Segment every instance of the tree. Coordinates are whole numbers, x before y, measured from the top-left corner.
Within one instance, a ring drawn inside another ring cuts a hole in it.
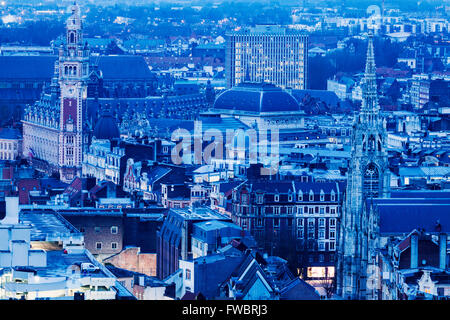
[[[317,56],[309,59],[308,72],[308,88],[316,90],[325,90],[327,86],[327,79],[331,78],[334,74],[335,69],[330,62],[329,58]]]

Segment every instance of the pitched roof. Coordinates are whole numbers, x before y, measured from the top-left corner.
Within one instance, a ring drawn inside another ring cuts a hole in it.
[[[22,137],[21,133],[18,129],[12,128],[0,128],[0,139],[7,139],[14,140],[19,139]]]
[[[50,56],[46,55],[40,56],[18,56],[0,56],[0,79],[13,79],[16,81],[28,79],[34,79],[45,80],[52,78],[54,71],[54,64],[57,58],[56,56]]]
[[[303,280],[297,277],[296,277],[284,286],[280,291],[280,300],[320,300],[320,296],[314,288]]]
[[[374,207],[378,212],[380,216],[380,232],[383,234],[408,234],[415,229],[419,230],[423,230],[429,233],[436,233],[441,232],[450,233],[450,215],[447,213],[450,212],[450,199],[373,199]]]
[[[54,66],[57,56],[50,55],[36,56],[27,56],[0,56],[0,79],[13,79],[17,80],[24,79],[31,79],[50,80],[54,74]],[[90,59],[91,63],[97,65],[101,71],[105,80],[123,80],[127,79],[140,80],[148,80],[155,79],[155,75],[150,70],[145,60],[142,56],[119,55],[110,55],[108,56],[92,56]]]
[[[103,75],[103,79],[126,80],[124,79],[141,80],[153,80],[155,77],[153,73],[150,70],[147,64],[142,56],[118,55],[110,55],[108,56],[103,56],[91,57],[91,62],[97,65],[100,70],[101,70]]]

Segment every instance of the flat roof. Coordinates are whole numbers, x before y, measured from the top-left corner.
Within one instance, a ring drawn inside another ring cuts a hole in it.
[[[31,241],[42,241],[47,239],[47,236],[57,234],[61,235],[74,234],[79,234],[79,231],[63,218],[62,216],[55,212],[45,211],[36,212],[30,211],[26,211],[22,210],[19,214],[19,221],[23,223],[28,224],[32,226],[31,233]]]
[[[68,276],[72,274],[72,271],[68,269],[75,264],[88,263],[92,263],[91,259],[87,256],[85,252],[72,254],[65,254],[63,250],[58,250],[54,251],[47,251],[47,267],[33,267],[31,268],[37,271],[37,275],[41,277],[64,277]],[[96,272],[83,273],[83,276],[87,276],[101,278],[110,278],[100,270]]]

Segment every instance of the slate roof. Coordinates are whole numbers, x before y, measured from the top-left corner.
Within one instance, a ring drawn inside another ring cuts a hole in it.
[[[224,182],[219,183],[219,192],[224,193],[225,196],[227,196],[231,193],[234,188],[243,183],[243,180],[234,180],[236,181]]]
[[[16,56],[0,56],[0,79],[13,79],[18,82],[19,80],[32,79],[47,80],[51,79],[54,73],[54,64],[56,60],[56,56],[50,56],[46,55],[40,56]]]
[[[236,299],[237,300],[244,298],[253,286],[256,281],[260,278],[263,282],[265,281],[268,287],[266,285],[266,289],[270,294],[274,293],[275,289],[271,283],[270,279],[262,268],[258,259],[253,253],[249,252],[243,260],[241,264],[231,273],[231,277],[239,281],[237,281],[234,287],[235,291]]]
[[[431,190],[403,190],[399,191],[391,191],[391,198],[422,198],[426,199],[435,198],[444,199],[442,198],[449,199],[450,199],[450,190],[444,191],[446,190],[437,190],[439,191]]]
[[[31,79],[50,80],[54,74],[54,65],[58,57],[53,55],[37,56],[27,56],[0,56],[0,79],[13,79],[17,81],[27,79]],[[104,80],[151,80],[155,79],[155,75],[150,70],[145,60],[142,56],[119,55],[111,55],[107,56],[92,56],[90,59],[91,63],[97,65],[102,72]]]
[[[380,234],[408,234],[415,229],[419,230],[421,229],[428,233],[436,233],[441,232],[450,233],[450,203],[449,199],[406,199],[373,199],[374,205],[374,209],[377,210],[380,216]]]
[[[92,135],[98,139],[105,139],[110,140],[116,138],[120,138],[120,134],[119,129],[116,122],[116,119],[108,112],[109,113],[104,113],[97,122],[97,124],[96,124]]]
[[[308,194],[312,190],[315,194],[319,194],[322,189],[325,194],[330,194],[333,189],[336,194],[339,192],[338,184],[335,182],[313,182],[315,183],[307,182],[282,180],[280,181],[259,181],[251,182],[251,187],[253,192],[258,191],[269,193],[282,193],[286,194],[290,192],[294,192],[294,186],[296,192],[302,191],[303,194]]]
[[[18,129],[12,128],[0,128],[0,139],[7,139],[14,140],[22,138],[21,133]]]
[[[295,278],[288,283],[280,290],[280,300],[320,300],[320,296],[314,288],[303,280],[299,278]]]
[[[269,112],[300,112],[300,107],[296,99],[289,93],[274,85],[266,83],[240,83],[239,85],[223,92],[217,98],[214,104],[214,109],[221,110],[231,110],[235,111],[256,113]]]
[[[98,69],[102,71],[104,81],[105,80],[151,80],[155,79],[155,75],[150,70],[147,64],[142,56],[120,55],[111,55],[107,56],[91,56],[91,63],[98,65]]]
[[[197,258],[194,260],[195,270],[195,289],[196,293],[202,293],[208,298],[216,298],[219,294],[220,284],[224,282],[229,277],[231,273],[241,262],[243,258],[242,253],[232,252],[226,252],[224,253],[219,253]]]

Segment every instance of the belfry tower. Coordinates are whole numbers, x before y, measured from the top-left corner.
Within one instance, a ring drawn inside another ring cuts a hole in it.
[[[87,45],[83,43],[82,24],[79,7],[75,2],[71,7],[71,16],[67,19],[66,26],[66,36],[65,45],[61,46],[57,66],[59,75],[58,79],[61,91],[60,112],[59,143],[59,160],[58,165],[60,173],[60,180],[70,182],[75,176],[81,176],[81,171],[83,144],[86,143],[87,136],[84,127],[86,114],[87,83],[89,72],[89,59],[90,53]]]
[[[389,172],[387,158],[387,153],[385,149],[386,135],[386,125],[380,113],[377,94],[376,73],[374,55],[373,36],[369,35],[365,73],[363,84],[363,99],[360,113],[355,116],[353,125],[351,153],[347,182],[346,196],[341,219],[337,271],[337,294],[345,299],[366,299],[372,297],[372,288],[370,283],[371,269],[377,246],[378,219],[370,209],[371,205],[371,199],[381,197],[387,197],[389,188]]]

